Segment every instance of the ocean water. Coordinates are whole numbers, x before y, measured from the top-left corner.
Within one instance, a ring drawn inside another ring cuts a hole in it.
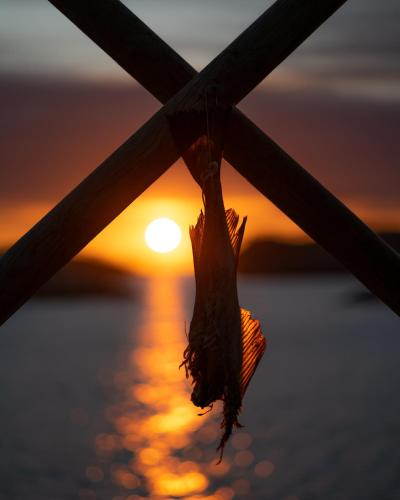
[[[220,407],[201,417],[190,401],[190,385],[179,366],[186,343],[185,333],[193,304],[193,284],[191,279],[166,277],[139,281],[137,300],[32,300],[0,329],[0,500],[137,500],[141,498],[316,500],[400,500],[400,320],[376,300],[357,301],[359,286],[349,278],[240,278],[240,303],[261,321],[269,346],[247,391],[240,420],[244,427],[236,431],[219,466],[215,449],[220,435]]]

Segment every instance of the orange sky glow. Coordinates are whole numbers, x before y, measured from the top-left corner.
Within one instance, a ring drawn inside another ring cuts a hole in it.
[[[202,207],[201,192],[180,160],[142,195],[124,211],[81,252],[82,256],[100,258],[141,275],[168,274],[192,274],[192,255],[188,229],[190,225],[195,223]],[[224,165],[222,179],[235,177],[235,189],[229,189],[230,181],[225,194],[226,208],[233,208],[242,216],[247,215],[248,219],[243,247],[255,239],[265,237],[291,241],[304,241],[308,238],[297,226],[229,166]],[[1,237],[0,244],[5,245],[17,240],[53,206],[49,204],[30,202],[3,209],[0,221]],[[147,224],[160,217],[168,217],[175,221],[182,229],[182,239],[180,245],[170,253],[159,254],[150,249],[143,238]],[[386,231],[397,229],[400,218],[400,211],[384,206],[379,210],[369,205],[369,200],[345,200],[356,213],[377,230]],[[175,191],[178,178],[181,195],[177,195]],[[243,194],[239,194],[242,187]]]
[[[2,111],[0,126],[0,250],[18,239],[149,118],[161,105],[156,101],[49,3],[32,2],[6,2],[0,24],[4,48],[0,62],[0,107]],[[397,155],[400,110],[397,5],[360,1],[348,3],[238,105],[240,109],[334,194],[376,231],[400,231],[399,173]],[[188,229],[196,221],[202,205],[201,193],[182,163],[178,162],[129,207],[82,251],[82,255],[101,258],[141,274],[192,273],[192,259]],[[273,1],[231,2],[224,0],[213,3],[213,14],[200,2],[170,2],[167,9],[163,2],[137,2],[126,0],[126,4],[199,70],[255,19]],[[226,164],[223,168],[223,185],[226,208],[233,208],[248,220],[243,246],[258,238],[305,240],[304,233]],[[158,217],[168,217],[176,221],[182,230],[182,240],[177,250],[158,255],[145,244],[144,235],[147,225]],[[376,31],[377,19],[385,29]],[[31,19],[28,26],[22,19]],[[179,10],[179,16],[170,15]]]

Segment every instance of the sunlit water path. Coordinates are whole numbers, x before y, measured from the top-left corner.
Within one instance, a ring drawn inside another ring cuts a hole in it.
[[[137,500],[141,498],[224,499],[237,498],[287,500],[341,499],[394,500],[400,499],[400,400],[399,396],[400,320],[375,301],[358,302],[356,282],[348,279],[240,279],[241,305],[252,309],[262,323],[270,345],[246,395],[241,420],[246,426],[228,444],[222,465],[216,466],[220,409],[201,417],[190,401],[190,384],[179,366],[186,343],[185,330],[190,319],[193,300],[192,280],[166,278],[140,281],[136,300],[37,301],[29,303],[3,327],[0,338],[0,382],[2,390],[0,405],[1,438],[0,500]]]
[[[96,438],[97,463],[87,470],[94,482],[104,474],[104,468],[108,469],[113,482],[121,488],[121,496],[114,497],[114,500],[125,500],[124,491],[133,491],[128,500],[139,499],[142,495],[154,498],[199,498],[220,500],[233,498],[235,489],[249,492],[250,484],[247,479],[225,479],[231,469],[252,463],[255,457],[247,450],[252,440],[248,433],[241,431],[234,439],[234,445],[242,451],[236,455],[236,465],[228,455],[221,464],[217,465],[218,457],[216,450],[220,433],[219,425],[221,408],[215,407],[214,412],[199,416],[199,410],[190,403],[191,386],[185,377],[184,369],[178,370],[186,344],[185,323],[188,319],[186,306],[191,298],[184,281],[169,277],[148,280],[143,292],[143,308],[132,328],[132,347],[121,357],[119,369],[113,375],[114,386],[121,399],[105,410],[114,432],[99,434]],[[91,490],[80,492],[89,499],[95,496]],[[121,461],[121,449],[130,460]],[[265,465],[258,466],[259,472],[264,473]],[[272,466],[266,465],[267,472]]]

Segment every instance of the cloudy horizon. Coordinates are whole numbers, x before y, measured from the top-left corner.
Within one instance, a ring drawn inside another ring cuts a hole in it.
[[[2,110],[0,154],[2,165],[0,171],[0,245],[8,244],[16,239],[151,116],[160,105],[46,0],[0,0],[0,105]],[[400,112],[400,30],[396,29],[400,19],[400,3],[393,1],[354,0],[349,2],[311,37],[239,105],[244,112],[337,196],[377,230],[400,230],[400,176],[397,149]],[[202,2],[172,0],[167,3],[160,0],[143,1],[131,0],[125,2],[135,13],[198,69],[205,65],[260,14],[270,2],[250,2],[221,0]],[[230,168],[224,166],[224,188],[227,201],[249,216],[248,236],[300,237],[302,232]],[[127,211],[130,226],[143,226],[140,204],[149,207],[165,195],[166,205],[173,213],[183,211],[191,216],[180,221],[184,226],[193,221],[202,203],[196,185],[179,162]],[[115,250],[115,242],[127,229],[119,219],[90,247],[103,254],[128,255],[128,247]],[[259,213],[268,214],[267,224],[260,218]],[[171,203],[171,199],[180,200],[178,205]],[[183,193],[181,187],[183,182],[187,184]]]

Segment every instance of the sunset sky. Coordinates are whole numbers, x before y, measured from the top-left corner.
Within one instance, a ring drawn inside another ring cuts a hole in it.
[[[0,246],[5,247],[17,239],[155,112],[161,106],[91,41],[45,0],[0,0]],[[400,230],[400,176],[398,148],[400,117],[400,3],[396,0],[351,0],[239,105],[242,110],[366,222],[378,230]],[[202,205],[201,193],[180,161],[95,239],[84,251],[145,273],[162,269],[186,272],[191,270],[191,255],[187,227],[195,222]],[[184,0],[132,0],[123,2],[199,70],[222,50],[273,2],[256,0]],[[304,238],[304,234],[228,165],[223,166],[223,183],[227,207],[234,207],[240,214],[249,216],[245,245],[255,237]],[[146,247],[144,229],[154,219],[163,216],[173,218],[184,232],[181,246],[169,254],[156,254]]]

